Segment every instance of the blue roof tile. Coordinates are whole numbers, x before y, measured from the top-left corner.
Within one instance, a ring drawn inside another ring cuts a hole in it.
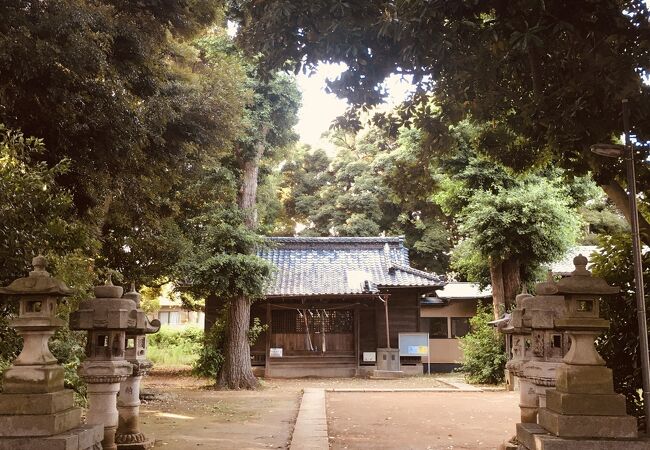
[[[404,237],[269,237],[269,247],[258,252],[259,256],[273,263],[277,269],[273,279],[266,291],[267,296],[297,296],[361,294],[370,292],[363,286],[366,281],[370,284],[371,291],[379,287],[440,287],[445,284],[444,277],[412,268],[409,264],[408,251],[404,245]]]

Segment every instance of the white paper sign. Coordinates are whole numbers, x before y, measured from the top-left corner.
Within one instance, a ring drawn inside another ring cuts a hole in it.
[[[376,362],[376,352],[363,352],[363,361],[366,362]]]
[[[270,348],[269,356],[272,357],[280,358],[283,357],[283,349],[281,348]]]

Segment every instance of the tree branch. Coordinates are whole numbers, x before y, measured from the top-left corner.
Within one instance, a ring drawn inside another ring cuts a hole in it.
[[[627,193],[619,183],[615,179],[611,179],[606,182],[600,180],[599,184],[604,191],[617,208],[624,216],[629,225],[631,223],[631,214],[629,201]],[[650,245],[650,225],[643,215],[639,213],[639,230],[641,239],[645,245]]]

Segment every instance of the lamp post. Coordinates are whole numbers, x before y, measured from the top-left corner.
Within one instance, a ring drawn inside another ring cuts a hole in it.
[[[641,255],[641,247],[636,196],[636,182],[633,147],[630,141],[630,116],[628,100],[622,100],[623,113],[623,120],[625,139],[625,145],[603,144],[596,144],[591,147],[591,151],[602,156],[611,157],[624,157],[626,161],[626,170],[632,234],[632,247],[637,310],[637,315],[639,330],[640,355],[642,372],[644,405],[646,420],[646,433],[650,433],[650,359],[648,343],[648,329],[647,325],[642,262]]]

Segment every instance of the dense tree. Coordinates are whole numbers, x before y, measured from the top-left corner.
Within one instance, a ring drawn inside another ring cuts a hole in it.
[[[609,284],[621,287],[621,294],[602,297],[601,308],[610,322],[610,327],[597,341],[598,350],[613,371],[615,390],[625,395],[627,402],[627,412],[638,417],[641,429],[645,426],[643,398],[641,394],[642,378],[642,370],[639,355],[638,324],[636,302],[634,290],[634,272],[632,259],[631,244],[628,233],[614,233],[609,236],[601,236],[599,243],[601,249],[592,259],[594,275],[605,278]],[[646,252],[643,256],[644,276],[645,280],[650,279],[650,255]],[[646,297],[646,309],[650,306]]]
[[[446,218],[437,205],[430,199],[430,189],[424,194],[411,184],[421,165],[413,159],[413,148],[418,142],[418,131],[405,129],[396,140],[376,127],[356,133],[339,130],[328,133],[328,138],[334,147],[335,155],[331,158],[322,150],[301,149],[290,157],[282,166],[279,190],[283,207],[276,233],[295,234],[297,225],[301,225],[300,234],[316,236],[374,236],[384,233],[393,235],[403,234],[411,251],[411,262],[417,267],[442,273],[447,270],[447,255],[451,242],[446,226]]]
[[[251,51],[264,53],[264,66],[311,70],[319,61],[346,62],[347,69],[328,85],[331,90],[358,105],[371,105],[380,102],[385,92],[380,85],[389,73],[411,75],[420,89],[398,114],[382,118],[390,123],[414,123],[427,133],[428,148],[439,151],[447,146],[448,126],[470,116],[477,122],[487,124],[481,135],[482,149],[506,165],[521,170],[551,161],[580,175],[589,170],[620,211],[630,218],[618,164],[604,166],[588,149],[595,142],[610,141],[621,133],[621,98],[630,98],[635,133],[647,138],[650,131],[650,87],[642,83],[641,75],[647,74],[650,48],[650,23],[647,3],[642,0],[622,0],[563,2],[542,2],[493,0],[481,2],[390,2],[379,0],[364,2],[289,1],[278,0],[266,2],[232,2],[231,14],[242,24],[239,40]],[[648,222],[642,218],[643,236],[650,236]],[[641,168],[640,175],[647,187],[648,170]]]
[[[578,231],[578,222],[574,212],[568,207],[566,199],[559,190],[543,179],[538,178],[530,180],[524,180],[512,188],[500,188],[496,192],[484,191],[476,192],[461,213],[461,231],[466,237],[464,244],[468,246],[465,251],[475,252],[486,261],[489,268],[494,304],[494,313],[497,318],[513,306],[515,297],[520,291],[522,282],[536,280],[534,271],[542,264],[548,264],[561,259],[575,242]]]
[[[93,245],[84,226],[78,221],[68,219],[72,209],[72,199],[70,193],[56,184],[55,179],[69,170],[69,161],[64,160],[49,168],[44,163],[34,162],[45,150],[43,140],[24,136],[21,131],[9,129],[0,123],[0,215],[2,219],[0,223],[0,285],[4,285],[16,278],[25,276],[32,258],[40,252],[50,252],[56,254],[62,254]]]
[[[93,226],[94,235],[102,245],[97,264],[114,268],[141,282],[149,282],[161,276],[180,253],[176,246],[178,231],[173,223],[180,208],[179,193],[188,179],[198,176],[206,160],[227,149],[239,131],[244,101],[236,84],[238,68],[226,61],[217,68],[204,64],[197,51],[188,45],[191,38],[219,18],[218,1],[196,0],[178,3],[105,1],[96,2],[58,0],[49,2],[0,2],[0,61],[0,120],[44,139],[48,149],[37,157],[52,167],[63,159],[69,160],[69,171],[56,177],[57,183],[72,192],[74,216]]]
[[[222,32],[212,32],[197,42],[197,46],[205,57],[206,64],[214,70],[218,70],[224,54],[228,55],[242,67],[241,92],[245,99],[240,132],[233,142],[232,153],[223,163],[235,176],[237,189],[235,197],[227,207],[226,213],[220,212],[214,217],[214,210],[197,217],[208,218],[208,222],[195,229],[191,261],[184,269],[195,268],[189,271],[194,288],[221,298],[226,315],[224,362],[220,369],[218,383],[220,387],[235,389],[248,389],[256,387],[258,383],[252,372],[250,361],[250,348],[248,336],[250,321],[250,304],[262,294],[261,288],[269,275],[269,268],[254,253],[257,241],[254,237],[259,225],[258,214],[258,189],[263,159],[272,159],[280,154],[282,150],[298,138],[292,128],[297,122],[297,113],[300,103],[300,95],[292,77],[278,73],[264,80],[258,76],[256,67],[240,55],[228,37]],[[217,235],[227,241],[220,244],[214,236],[215,230],[226,225],[232,234],[224,233]],[[205,255],[197,250],[197,246],[215,254],[206,262],[201,262]],[[229,248],[227,242],[236,244]]]

